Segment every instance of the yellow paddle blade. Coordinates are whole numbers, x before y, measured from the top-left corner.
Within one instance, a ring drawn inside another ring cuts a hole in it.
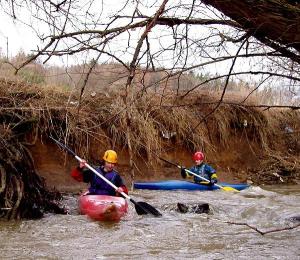
[[[226,191],[231,191],[238,192],[240,191],[231,187],[223,186],[222,185],[222,189]]]

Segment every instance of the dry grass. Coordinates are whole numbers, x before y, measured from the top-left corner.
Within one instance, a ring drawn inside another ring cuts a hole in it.
[[[78,108],[78,94],[55,88],[44,88],[11,82],[1,81],[0,85],[1,101],[0,113],[2,118],[9,114],[16,119],[15,123],[4,121],[2,129],[6,129],[6,134],[23,125],[30,126],[31,132],[41,136],[52,135],[64,141],[83,157],[95,160],[92,145],[96,143],[100,146],[127,150],[130,145],[134,158],[142,159],[146,163],[157,163],[157,156],[165,152],[172,151],[176,146],[189,151],[202,150],[209,154],[213,154],[222,149],[231,149],[231,140],[238,136],[245,136],[250,145],[254,144],[250,152],[267,156],[277,151],[286,151],[293,156],[299,155],[299,112],[278,112],[274,113],[268,112],[241,105],[223,104],[211,115],[204,120],[205,116],[215,108],[215,99],[202,93],[182,102],[177,95],[168,94],[163,97],[163,104],[160,94],[152,94],[137,95],[133,92],[131,99],[125,101],[123,94],[111,93],[107,96],[98,93],[94,97],[86,95]],[[286,135],[286,127],[290,127],[293,132]],[[22,127],[18,128],[23,131]]]

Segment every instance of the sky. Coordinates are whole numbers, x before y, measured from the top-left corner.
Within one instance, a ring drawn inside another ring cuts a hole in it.
[[[36,24],[35,11],[34,9],[33,14],[28,11],[26,6],[21,8],[15,9],[17,19],[14,20],[11,16],[7,15],[4,10],[0,7],[0,42],[1,54],[6,57],[6,56],[11,57],[15,55],[21,50],[28,54],[37,49],[37,46],[43,46],[42,42],[39,39],[34,31],[27,25],[26,25],[18,19],[34,24],[34,28],[39,34],[43,34],[45,32],[49,33],[49,28],[47,25],[40,23]],[[90,10],[90,12],[94,14],[94,19],[102,21],[104,17],[109,17],[117,12],[121,15],[126,13],[126,10],[132,13],[132,3],[134,6],[134,2],[130,3],[126,0],[111,0],[107,1],[89,0],[78,0],[73,2],[73,6],[81,5],[80,13],[77,14],[79,20],[84,20],[84,15],[85,11]],[[70,58],[52,58],[46,63],[61,64],[67,62],[74,63],[78,62],[78,57],[73,60],[73,56]],[[151,1],[157,2],[154,0],[148,0],[148,4],[151,5]],[[86,57],[81,54],[81,58],[85,61]],[[8,2],[5,7],[10,10]],[[147,10],[151,10],[155,5],[151,8],[147,8]],[[127,8],[122,8],[125,4]],[[135,34],[132,30],[131,35]],[[33,9],[35,7],[29,7]]]
[[[14,56],[21,51],[26,52],[24,53],[29,54],[36,50],[38,45],[42,47],[42,42],[37,36],[35,32],[28,26],[24,24],[19,21],[13,19],[0,11],[0,50],[2,56],[10,58]],[[76,57],[73,57],[73,60],[71,60],[67,57],[54,57],[46,64],[51,65],[57,65],[61,66],[64,65],[68,65],[78,63]]]
[[[38,43],[39,41],[38,39],[28,27],[17,21],[13,21],[13,19],[7,16],[2,14],[0,17],[0,25],[1,23],[0,32],[0,46],[2,55],[7,56],[7,41],[8,43],[8,55],[9,57],[13,56],[21,50],[25,51],[26,53],[30,52],[34,43]]]

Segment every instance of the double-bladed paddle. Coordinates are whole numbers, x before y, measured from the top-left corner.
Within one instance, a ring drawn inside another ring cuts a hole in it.
[[[218,185],[219,184],[214,183],[213,185],[217,186],[218,187],[223,190],[228,191],[234,191],[238,192],[240,191],[231,187]],[[185,171],[190,174],[200,178],[205,181],[210,182],[209,180],[204,177],[201,176],[189,170],[184,168]],[[163,161],[175,166],[182,169],[183,167],[172,162],[160,157],[157,157]]]
[[[162,215],[159,211],[149,204],[145,202],[137,202],[125,193],[121,192],[122,196],[127,199],[135,205],[135,208],[138,215],[152,214],[153,215],[157,217]],[[56,142],[57,145],[65,150],[75,157],[79,162],[85,162],[85,166],[103,180],[116,190],[119,188],[116,186],[102,175],[98,172],[91,166],[78,156],[68,147],[57,140],[50,136],[51,139]]]

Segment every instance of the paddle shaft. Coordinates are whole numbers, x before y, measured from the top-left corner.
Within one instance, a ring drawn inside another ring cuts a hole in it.
[[[86,167],[107,183],[116,190],[119,188],[111,182],[106,178],[99,173],[91,166],[87,163],[85,161],[85,167]],[[129,196],[125,193],[123,192],[119,192],[122,196],[130,201],[135,205],[139,207],[142,207],[136,202]],[[84,160],[80,158],[80,157],[76,155],[75,157],[79,162],[83,162]]]
[[[50,136],[51,139],[55,141],[58,145],[66,150],[75,157],[75,159],[79,161],[80,162],[85,162],[85,167],[86,167],[94,173],[104,181],[116,190],[119,188],[111,182],[106,178],[103,176],[81,158],[73,152],[70,148],[65,145],[64,145],[52,137]],[[131,201],[133,200],[126,194],[127,193],[122,192],[121,191],[122,196]]]
[[[116,190],[119,188],[111,182],[106,178],[103,176],[98,172],[91,166],[87,163],[85,161],[85,167],[86,167],[94,173],[103,180]],[[119,192],[123,195],[122,196],[130,200],[131,199],[126,193],[122,192]],[[84,160],[80,158],[80,157],[76,155],[75,158],[80,162],[84,162]]]
[[[187,169],[185,169],[186,173],[187,171],[188,173],[200,178],[205,181],[209,182],[210,184],[210,181],[204,177],[201,176],[196,174],[193,172]],[[217,185],[219,184],[214,183],[214,185],[222,189],[223,189],[223,186]],[[179,168],[181,168],[180,165]]]
[[[201,175],[196,174],[193,172],[187,169],[183,169],[187,172],[188,172],[188,173],[200,178],[205,181],[210,182],[209,180],[204,177],[200,176]],[[158,158],[164,161],[177,167],[182,169],[182,166],[179,165],[167,160],[163,158],[160,157]],[[215,183],[214,184],[214,185],[222,189],[224,189],[224,187]]]
[[[119,193],[125,198],[132,202],[135,206],[136,210],[139,215],[147,214],[151,214],[155,216],[161,216],[161,213],[154,208],[154,207],[149,204],[145,202],[137,202],[130,197],[130,196],[123,192]],[[86,167],[94,173],[117,191],[118,187],[111,182],[106,178],[103,176],[81,158],[77,155],[68,147],[57,140],[50,136],[51,139],[56,142],[57,145],[66,150],[72,155],[80,162],[85,162],[85,167]]]

